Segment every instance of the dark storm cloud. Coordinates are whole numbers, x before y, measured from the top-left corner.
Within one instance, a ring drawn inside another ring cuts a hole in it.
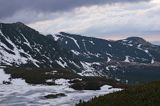
[[[11,16],[17,12],[21,10],[29,9],[32,10],[39,12],[50,12],[63,11],[67,11],[74,8],[82,6],[87,6],[96,4],[101,5],[99,4],[104,4],[108,3],[110,4],[118,2],[133,2],[146,1],[150,1],[148,0],[0,0],[0,19],[3,18]]]

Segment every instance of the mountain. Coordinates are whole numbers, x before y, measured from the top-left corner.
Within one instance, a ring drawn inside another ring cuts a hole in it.
[[[9,24],[5,24],[1,23],[0,26],[0,47],[1,65],[6,65],[13,66],[11,65],[18,66],[37,67],[49,68],[47,67],[53,68],[65,67],[69,67],[65,65],[70,65],[70,63],[65,63],[69,61],[74,61],[72,57],[72,54],[68,52],[70,51],[62,50],[61,48],[56,41],[55,42],[51,36],[45,36],[23,24],[24,23],[17,23]]]
[[[45,35],[41,34],[37,31],[23,24],[24,23],[16,22],[18,23],[8,24],[0,23],[0,65],[3,66],[9,66],[28,67],[51,68],[66,68],[71,70],[81,75],[88,76],[105,76],[109,78],[113,78],[118,80],[122,80],[126,81],[131,80],[143,79],[143,77],[147,78],[152,73],[152,79],[157,79],[160,74],[159,70],[160,68],[160,46],[154,45],[148,42],[141,38],[137,37],[130,37],[123,40],[113,41],[96,38],[91,37],[87,37],[75,34],[71,34],[63,32],[53,35]],[[134,78],[128,76],[135,76],[138,78],[132,77]]]
[[[100,62],[100,61],[104,63],[107,62],[115,61],[118,62],[129,62],[146,63],[150,63],[152,64],[160,61],[160,55],[159,57],[160,51],[160,46],[153,45],[150,43],[141,38],[137,37],[131,37],[124,40],[114,41],[109,41],[101,39],[89,37],[80,36],[80,35],[69,34],[64,32],[60,32],[59,34],[55,35],[55,37],[60,46],[64,48],[73,52],[75,56],[81,60],[89,63],[91,60],[92,64],[94,62]]]

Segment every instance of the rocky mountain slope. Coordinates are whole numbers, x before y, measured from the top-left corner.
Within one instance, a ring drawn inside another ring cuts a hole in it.
[[[67,61],[75,61],[73,60],[72,59],[72,54],[68,52],[70,51],[62,50],[61,48],[56,41],[55,41],[49,36],[45,36],[36,31],[21,23],[16,23],[12,24],[0,24],[0,51],[1,65],[5,65],[12,66],[12,65],[17,66],[37,67],[49,68],[64,67],[62,68],[69,67],[70,63]]]
[[[30,28],[22,23],[18,22],[19,23],[8,24],[0,23],[0,66],[13,66],[28,67],[51,68],[66,68],[71,70],[81,75],[90,76],[105,76],[110,78],[121,79],[127,80],[126,75],[136,73],[138,72],[145,73],[145,77],[149,74],[145,72],[155,71],[154,75],[160,75],[159,68],[160,70],[160,46],[154,45],[148,42],[141,38],[137,37],[132,37],[122,40],[116,41],[112,41],[90,37],[81,36],[79,35],[62,32],[58,34],[52,35],[43,35],[35,30]],[[141,78],[141,74],[139,74]]]

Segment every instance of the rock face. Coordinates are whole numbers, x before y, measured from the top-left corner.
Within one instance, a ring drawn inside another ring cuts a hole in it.
[[[160,46],[154,45],[148,42],[141,38],[137,37],[131,37],[123,40],[115,41],[110,41],[102,39],[95,38],[82,36],[74,34],[64,33],[66,32],[60,32],[59,34],[51,35],[45,35],[47,36],[41,34],[35,30],[30,28],[22,23],[18,22],[19,23],[8,24],[0,23],[0,66],[14,66],[29,67],[52,68],[65,68],[70,69],[75,72],[81,75],[90,76],[105,76],[117,78],[116,72],[126,72],[125,69],[130,70],[130,66],[132,70],[136,67],[140,70],[142,69],[141,66],[146,67],[152,67],[151,70],[158,67],[160,70]],[[145,68],[146,71],[149,68]]]
[[[21,23],[15,23],[13,24],[0,24],[0,51],[1,65],[7,65],[11,66],[12,65],[19,66],[36,67],[51,68],[55,68],[64,67],[62,68],[68,67],[69,63],[65,63],[69,61],[74,61],[70,52],[62,49],[61,48],[55,40],[50,36],[45,36],[36,31]]]

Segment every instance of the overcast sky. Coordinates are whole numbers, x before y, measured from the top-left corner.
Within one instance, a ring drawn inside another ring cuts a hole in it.
[[[81,34],[85,36],[89,36],[102,38],[109,39],[118,39],[125,38],[131,36],[139,36],[151,41],[160,41],[160,0],[0,0],[0,22],[11,22],[11,23],[19,21],[25,23],[31,27],[36,29],[42,33],[46,34],[50,33],[52,34],[57,33],[61,31],[72,33]]]

